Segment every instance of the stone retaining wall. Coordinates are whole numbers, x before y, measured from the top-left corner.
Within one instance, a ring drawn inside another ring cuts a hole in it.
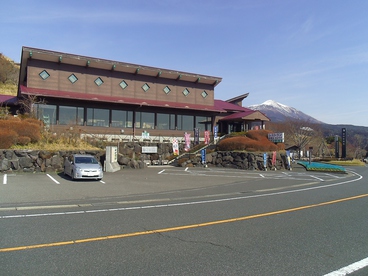
[[[206,154],[206,164],[209,166],[215,166],[220,167],[240,169],[247,170],[265,170],[264,165],[263,157],[263,153],[243,152],[222,152],[219,151]],[[286,155],[282,153],[277,153],[276,160],[276,165],[272,167],[272,153],[268,153],[267,166],[267,170],[278,169],[276,170],[288,169]],[[178,161],[179,165],[185,167],[190,166],[194,166],[203,165],[201,162],[201,156],[197,155],[193,155],[195,156],[190,156],[190,158],[186,160]]]
[[[104,151],[62,151],[54,152],[38,150],[0,150],[0,172],[59,172],[63,170],[64,159],[72,154],[90,154],[95,156],[103,165],[106,157]],[[120,149],[118,158],[118,162],[121,168],[128,168],[141,169],[147,166],[147,161],[166,160],[172,155],[172,148],[170,144],[166,144],[158,145],[158,151],[154,154],[141,154],[142,147],[147,144],[133,143],[125,143],[119,146]],[[242,169],[245,170],[264,170],[263,161],[263,153],[239,152],[213,152],[206,155],[206,165],[213,166]],[[200,154],[192,154],[176,161],[174,164],[185,167],[202,165]],[[287,169],[286,155],[278,153],[277,156],[276,166],[272,168],[271,161],[271,153],[268,153],[267,169]]]

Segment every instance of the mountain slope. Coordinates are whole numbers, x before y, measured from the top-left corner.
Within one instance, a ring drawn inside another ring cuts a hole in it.
[[[257,110],[263,113],[269,118],[270,118],[272,122],[282,122],[288,119],[293,119],[293,120],[297,119],[305,121],[308,121],[312,123],[323,123],[318,120],[292,107],[290,107],[272,100],[268,100],[263,103],[258,105],[252,105],[247,108],[249,108],[253,110]]]

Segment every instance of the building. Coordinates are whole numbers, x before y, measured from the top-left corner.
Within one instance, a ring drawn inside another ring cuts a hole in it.
[[[34,111],[38,116],[52,132],[61,133],[72,128],[78,128],[82,135],[105,135],[110,138],[124,139],[166,137],[182,137],[185,132],[192,132],[195,128],[199,128],[201,138],[205,130],[212,132],[214,126],[218,125],[220,133],[227,133],[235,131],[243,131],[254,128],[264,128],[264,122],[270,120],[260,112],[241,107],[241,102],[248,94],[243,95],[226,101],[215,100],[215,87],[221,82],[221,78],[217,77],[139,65],[27,47],[23,47],[21,57],[18,98],[29,97],[37,97],[34,106]]]

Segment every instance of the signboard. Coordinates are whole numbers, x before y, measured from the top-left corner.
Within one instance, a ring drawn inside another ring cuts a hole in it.
[[[272,142],[277,143],[283,143],[284,141],[284,133],[269,133],[268,135],[268,139]]]
[[[341,158],[346,158],[346,128],[342,128],[342,145]]]
[[[120,166],[117,161],[118,157],[118,150],[117,146],[107,146],[106,149],[106,159],[104,164],[105,170],[105,171],[110,172],[115,172],[119,170],[120,170]]]
[[[339,158],[339,136],[337,135],[335,135],[335,158]]]
[[[264,153],[263,156],[264,169],[267,171],[267,161],[268,157],[267,153]]]
[[[145,139],[149,139],[150,135],[147,131],[143,131],[142,134],[142,138]]]
[[[157,146],[142,146],[142,153],[157,153]]]

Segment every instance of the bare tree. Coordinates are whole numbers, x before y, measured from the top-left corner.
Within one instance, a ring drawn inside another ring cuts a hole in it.
[[[26,95],[28,96],[24,96],[19,102],[21,106],[22,111],[24,114],[28,114],[31,118],[37,118],[37,116],[35,108],[35,104],[46,104],[46,102],[44,99],[40,99],[35,95]]]
[[[358,158],[359,159],[363,158],[365,149],[368,145],[368,141],[364,136],[359,134],[355,134],[352,139],[352,144],[354,148],[355,152],[354,153],[354,158]]]
[[[295,119],[291,119],[280,123],[270,125],[270,129],[277,132],[284,132],[285,136],[285,143],[291,145],[296,146],[299,150],[299,156],[301,150],[305,150],[306,146],[312,146],[318,148],[323,137],[320,125],[312,122],[303,120]]]

